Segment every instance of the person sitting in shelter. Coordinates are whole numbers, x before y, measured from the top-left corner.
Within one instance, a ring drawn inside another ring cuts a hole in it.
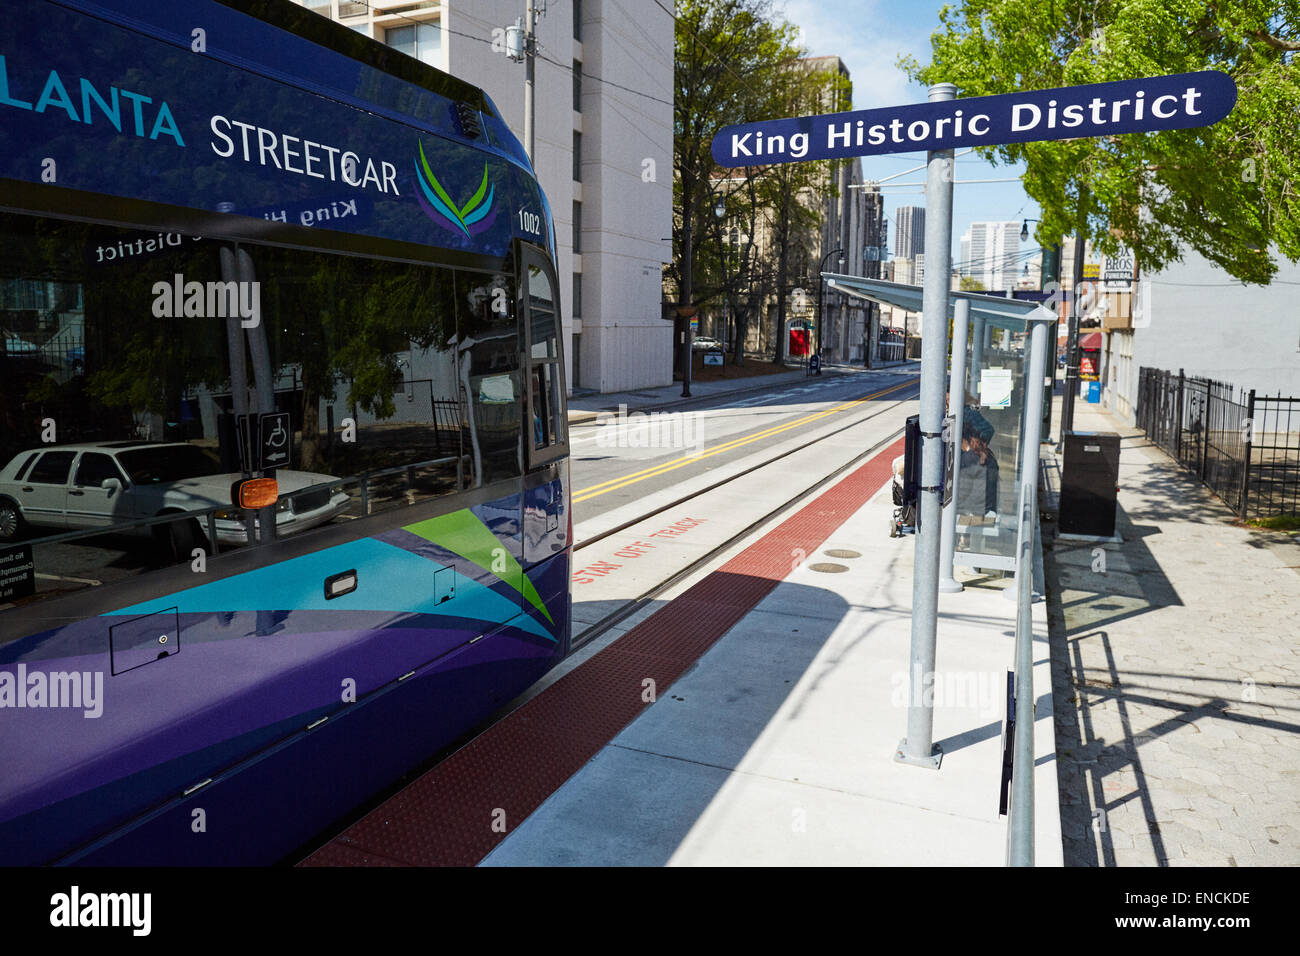
[[[959,463],[960,470],[957,485],[957,514],[972,517],[965,524],[982,524],[995,522],[997,514],[999,469],[997,461],[988,444],[994,429],[984,418],[968,406],[963,413],[961,452]]]

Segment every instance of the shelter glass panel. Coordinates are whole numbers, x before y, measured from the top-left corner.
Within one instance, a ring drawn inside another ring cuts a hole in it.
[[[957,509],[956,561],[973,567],[1014,569],[1018,524],[1018,489],[1026,385],[1027,341],[1025,321],[989,318],[976,314],[969,327],[961,443],[957,461],[954,501]]]

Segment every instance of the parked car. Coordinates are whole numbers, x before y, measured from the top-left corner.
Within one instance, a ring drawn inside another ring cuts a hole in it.
[[[694,351],[723,351],[723,346],[721,342],[714,338],[707,336],[693,336],[692,347]]]
[[[59,531],[104,528],[152,517],[215,509],[215,533],[220,544],[244,544],[248,540],[243,511],[230,506],[230,488],[241,475],[221,472],[220,466],[197,446],[184,443],[118,441],[50,446],[21,452],[0,469],[0,540],[16,540],[25,525]],[[282,469],[275,474],[279,489],[276,519],[276,536],[290,535],[319,525],[348,510],[350,498],[336,479],[328,475]],[[177,548],[206,540],[206,513],[200,521],[122,529],[137,534],[156,534],[170,527]]]

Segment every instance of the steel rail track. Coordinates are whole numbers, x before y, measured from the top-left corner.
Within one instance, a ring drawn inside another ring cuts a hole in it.
[[[635,613],[658,596],[694,574],[729,549],[781,514],[806,501],[810,494],[824,487],[898,438],[905,430],[900,427],[885,437],[752,522],[706,553],[597,621],[572,638],[569,651],[570,655]],[[690,495],[649,512],[638,518],[602,533],[574,546],[574,551],[652,516],[774,463],[796,452],[807,448],[891,410],[911,399],[902,399],[844,426],[794,448]]]
[[[869,414],[753,465],[737,473],[670,502],[574,544],[572,550],[576,552],[609,536],[627,529],[655,515],[671,509],[745,476],[847,430],[895,409],[900,405],[916,399],[912,397],[893,401],[887,407],[876,409]],[[920,387],[918,378],[911,386]]]

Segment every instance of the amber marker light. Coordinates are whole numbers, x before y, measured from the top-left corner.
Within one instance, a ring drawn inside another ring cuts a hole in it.
[[[275,505],[278,498],[278,482],[272,478],[253,478],[235,482],[231,489],[231,501],[235,507],[252,510]]]

